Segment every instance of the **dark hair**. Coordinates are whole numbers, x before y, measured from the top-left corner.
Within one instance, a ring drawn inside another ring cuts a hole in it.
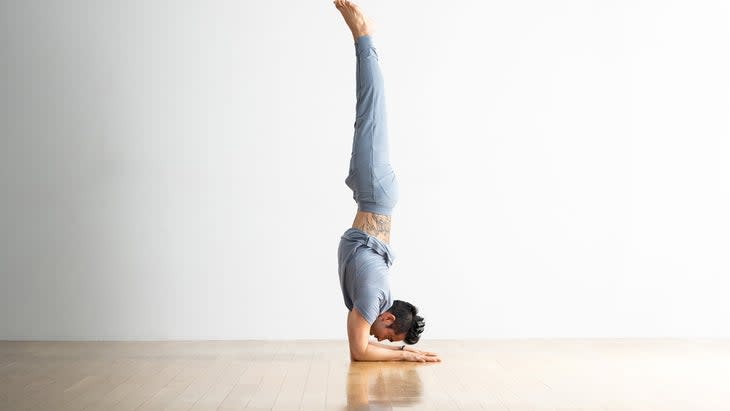
[[[415,344],[420,340],[420,335],[423,331],[425,326],[425,322],[423,317],[417,315],[418,309],[413,305],[407,302],[399,300],[394,300],[393,304],[388,311],[394,315],[397,319],[388,328],[394,329],[395,333],[398,334],[406,333],[406,336],[404,340],[405,343],[411,345]]]

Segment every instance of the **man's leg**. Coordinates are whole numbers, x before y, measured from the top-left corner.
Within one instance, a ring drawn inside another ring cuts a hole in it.
[[[377,52],[373,44],[372,33],[372,23],[357,5],[348,0],[334,0],[335,5],[342,14],[353,35],[357,60],[356,71],[356,98],[357,96],[355,128],[349,172],[345,182],[353,191],[353,198],[358,204],[358,210],[383,215],[388,219],[398,199],[398,182],[390,163],[383,77],[380,70]]]
[[[372,35],[365,35],[355,38],[356,64],[356,109],[355,128],[349,174],[345,182],[353,191],[353,198],[358,204],[358,210],[384,215],[391,215],[397,201],[399,192],[396,176],[390,164],[386,109],[383,78],[379,65],[378,55],[373,43]]]

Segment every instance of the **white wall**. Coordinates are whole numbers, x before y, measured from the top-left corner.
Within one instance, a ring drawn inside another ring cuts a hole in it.
[[[86,1],[2,1],[0,204],[0,339],[274,339],[345,338],[345,309],[338,284],[336,251],[340,235],[350,226],[357,208],[345,183],[354,121],[354,47],[348,30],[330,1],[153,1]],[[375,37],[385,78],[393,164],[401,184],[401,198],[393,217],[392,245],[397,257],[391,272],[394,297],[415,303],[427,320],[426,338],[525,337],[727,337],[730,233],[730,60],[729,5],[722,1],[636,1],[398,2],[362,1],[378,25]]]

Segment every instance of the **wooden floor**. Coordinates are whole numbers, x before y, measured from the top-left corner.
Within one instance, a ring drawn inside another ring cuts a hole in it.
[[[586,340],[570,339],[534,340],[428,341],[418,345],[441,354],[442,363],[350,363],[345,341],[224,341],[184,342],[0,342],[0,410],[322,410],[389,410],[406,409],[429,410],[689,410],[730,410],[730,340]]]

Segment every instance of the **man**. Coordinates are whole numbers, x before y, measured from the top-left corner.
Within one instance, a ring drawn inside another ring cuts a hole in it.
[[[402,341],[411,345],[417,343],[425,325],[424,318],[417,315],[418,309],[409,303],[391,298],[387,272],[395,259],[389,244],[392,211],[398,199],[398,182],[389,161],[389,155],[383,79],[380,71],[377,52],[373,45],[372,24],[357,5],[347,0],[335,0],[334,4],[341,13],[352,33],[355,43],[357,63],[356,70],[356,90],[357,100],[354,138],[349,171],[345,182],[353,191],[353,199],[358,203],[358,210],[351,228],[342,235],[338,250],[339,276],[345,304],[349,311],[347,325],[351,359],[355,361],[388,361],[392,360],[430,362],[441,361],[436,353],[417,350],[405,345],[395,346],[368,341],[372,334],[379,340]]]

